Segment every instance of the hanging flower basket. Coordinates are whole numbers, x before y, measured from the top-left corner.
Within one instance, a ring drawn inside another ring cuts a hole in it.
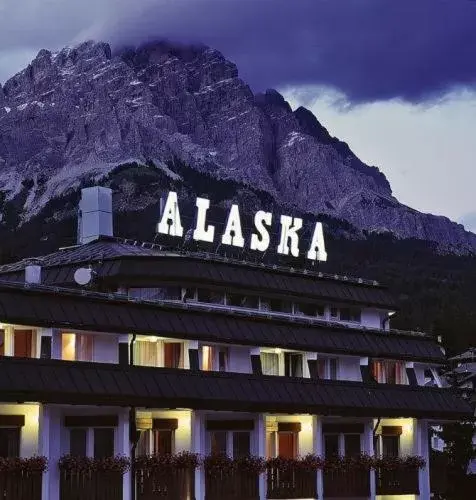
[[[118,455],[118,456],[101,459],[96,459],[89,457],[78,457],[70,455],[65,455],[60,458],[58,464],[60,471],[77,472],[95,472],[99,471],[106,472],[118,472],[123,474],[130,468],[130,461],[127,457]]]
[[[375,460],[375,467],[385,471],[395,471],[397,470],[408,469],[412,470],[424,468],[427,462],[422,457],[418,456],[406,456],[404,457],[385,457],[379,458]]]
[[[44,472],[47,468],[47,458],[43,456],[34,456],[29,458],[0,458],[0,472],[18,472],[37,473]]]
[[[253,474],[261,474],[266,471],[266,460],[260,457],[250,456],[244,456],[246,457],[237,458],[233,460],[233,465],[236,470]]]
[[[329,471],[339,471],[362,470],[367,471],[375,466],[375,462],[374,458],[366,454],[362,454],[354,457],[342,457],[338,456],[326,458],[324,462],[324,470]]]
[[[165,473],[171,469],[186,469],[195,470],[201,464],[200,455],[193,453],[184,451],[176,454],[162,454],[142,456],[136,458],[134,464],[139,469],[152,471],[163,471]]]
[[[220,476],[224,474],[232,474],[234,467],[234,463],[232,459],[226,455],[220,454],[215,454],[205,457],[203,463],[208,474]]]

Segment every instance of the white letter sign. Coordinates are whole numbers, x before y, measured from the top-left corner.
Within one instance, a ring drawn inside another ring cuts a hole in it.
[[[318,261],[327,261],[327,256],[324,239],[322,223],[316,222],[311,244],[309,250],[307,254],[307,258],[311,260]]]
[[[233,204],[231,207],[228,218],[225,230],[222,236],[222,244],[235,246],[242,248],[244,247],[244,239],[242,234],[241,223],[238,205]],[[232,237],[232,231],[234,234]]]
[[[197,212],[196,219],[196,227],[193,233],[193,239],[200,241],[208,242],[213,243],[215,230],[214,226],[210,225],[206,228],[205,226],[206,220],[206,214],[208,209],[210,205],[210,200],[202,198],[197,198],[196,201]]]
[[[180,214],[178,206],[177,195],[176,193],[171,191],[168,195],[160,222],[157,226],[158,233],[164,234],[176,237],[183,237],[183,228],[181,224]]]
[[[251,237],[250,248],[252,250],[257,250],[263,252],[267,250],[270,242],[270,238],[269,233],[265,225],[271,226],[272,220],[272,213],[263,211],[259,211],[255,214],[254,221],[255,227],[259,234],[253,233]]]

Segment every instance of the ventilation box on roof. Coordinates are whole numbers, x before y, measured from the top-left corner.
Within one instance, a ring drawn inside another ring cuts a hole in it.
[[[81,192],[81,199],[79,204],[78,223],[78,244],[84,244],[97,239],[101,236],[113,236],[112,209],[112,193],[111,189],[98,186],[85,188]]]

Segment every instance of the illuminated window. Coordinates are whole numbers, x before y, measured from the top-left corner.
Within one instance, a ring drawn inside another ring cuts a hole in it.
[[[399,384],[408,385],[408,380],[405,368],[405,363],[391,360],[374,360],[372,364],[372,372],[373,376],[378,383],[387,384]]]
[[[207,371],[212,371],[214,368],[214,348],[210,346],[203,346],[202,349],[202,370]]]
[[[93,361],[93,350],[94,342],[93,335],[69,333],[62,333],[62,357],[61,359],[69,361]]]
[[[262,367],[262,371],[263,375],[273,375],[275,376],[279,375],[279,355],[276,353],[262,352],[260,356],[261,360]]]
[[[0,329],[0,356],[4,356],[5,354],[5,331],[4,329]]]
[[[228,368],[228,358],[229,354],[228,348],[220,346],[202,346],[202,370],[207,371],[211,371],[215,370],[225,372]]]
[[[175,342],[164,342],[164,368],[183,368],[183,343]]]
[[[13,334],[14,350],[14,357],[22,357],[31,358],[36,356],[36,333],[32,330],[15,329]]]
[[[162,343],[155,338],[143,338],[135,341],[133,345],[134,360],[134,364],[141,366],[145,366],[156,367],[160,366],[159,363],[159,354],[162,347]]]
[[[0,457],[6,458],[9,457],[15,458],[20,456],[20,427],[14,427],[8,428],[3,426],[0,430]]]
[[[301,354],[289,352],[284,352],[284,375],[290,377],[303,377],[303,358]]]

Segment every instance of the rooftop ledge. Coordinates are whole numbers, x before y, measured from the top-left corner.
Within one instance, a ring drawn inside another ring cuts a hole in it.
[[[386,330],[378,328],[368,327],[358,324],[335,322],[318,318],[299,316],[286,313],[263,311],[218,304],[212,304],[196,302],[185,302],[161,299],[157,300],[149,300],[130,297],[126,294],[120,293],[104,293],[82,289],[78,290],[62,287],[0,280],[0,288],[29,290],[71,296],[95,298],[103,300],[150,305],[172,309],[217,312],[243,317],[276,320],[303,325],[313,325],[342,330],[348,329],[376,333],[434,339],[433,335],[426,332],[394,329]]]

